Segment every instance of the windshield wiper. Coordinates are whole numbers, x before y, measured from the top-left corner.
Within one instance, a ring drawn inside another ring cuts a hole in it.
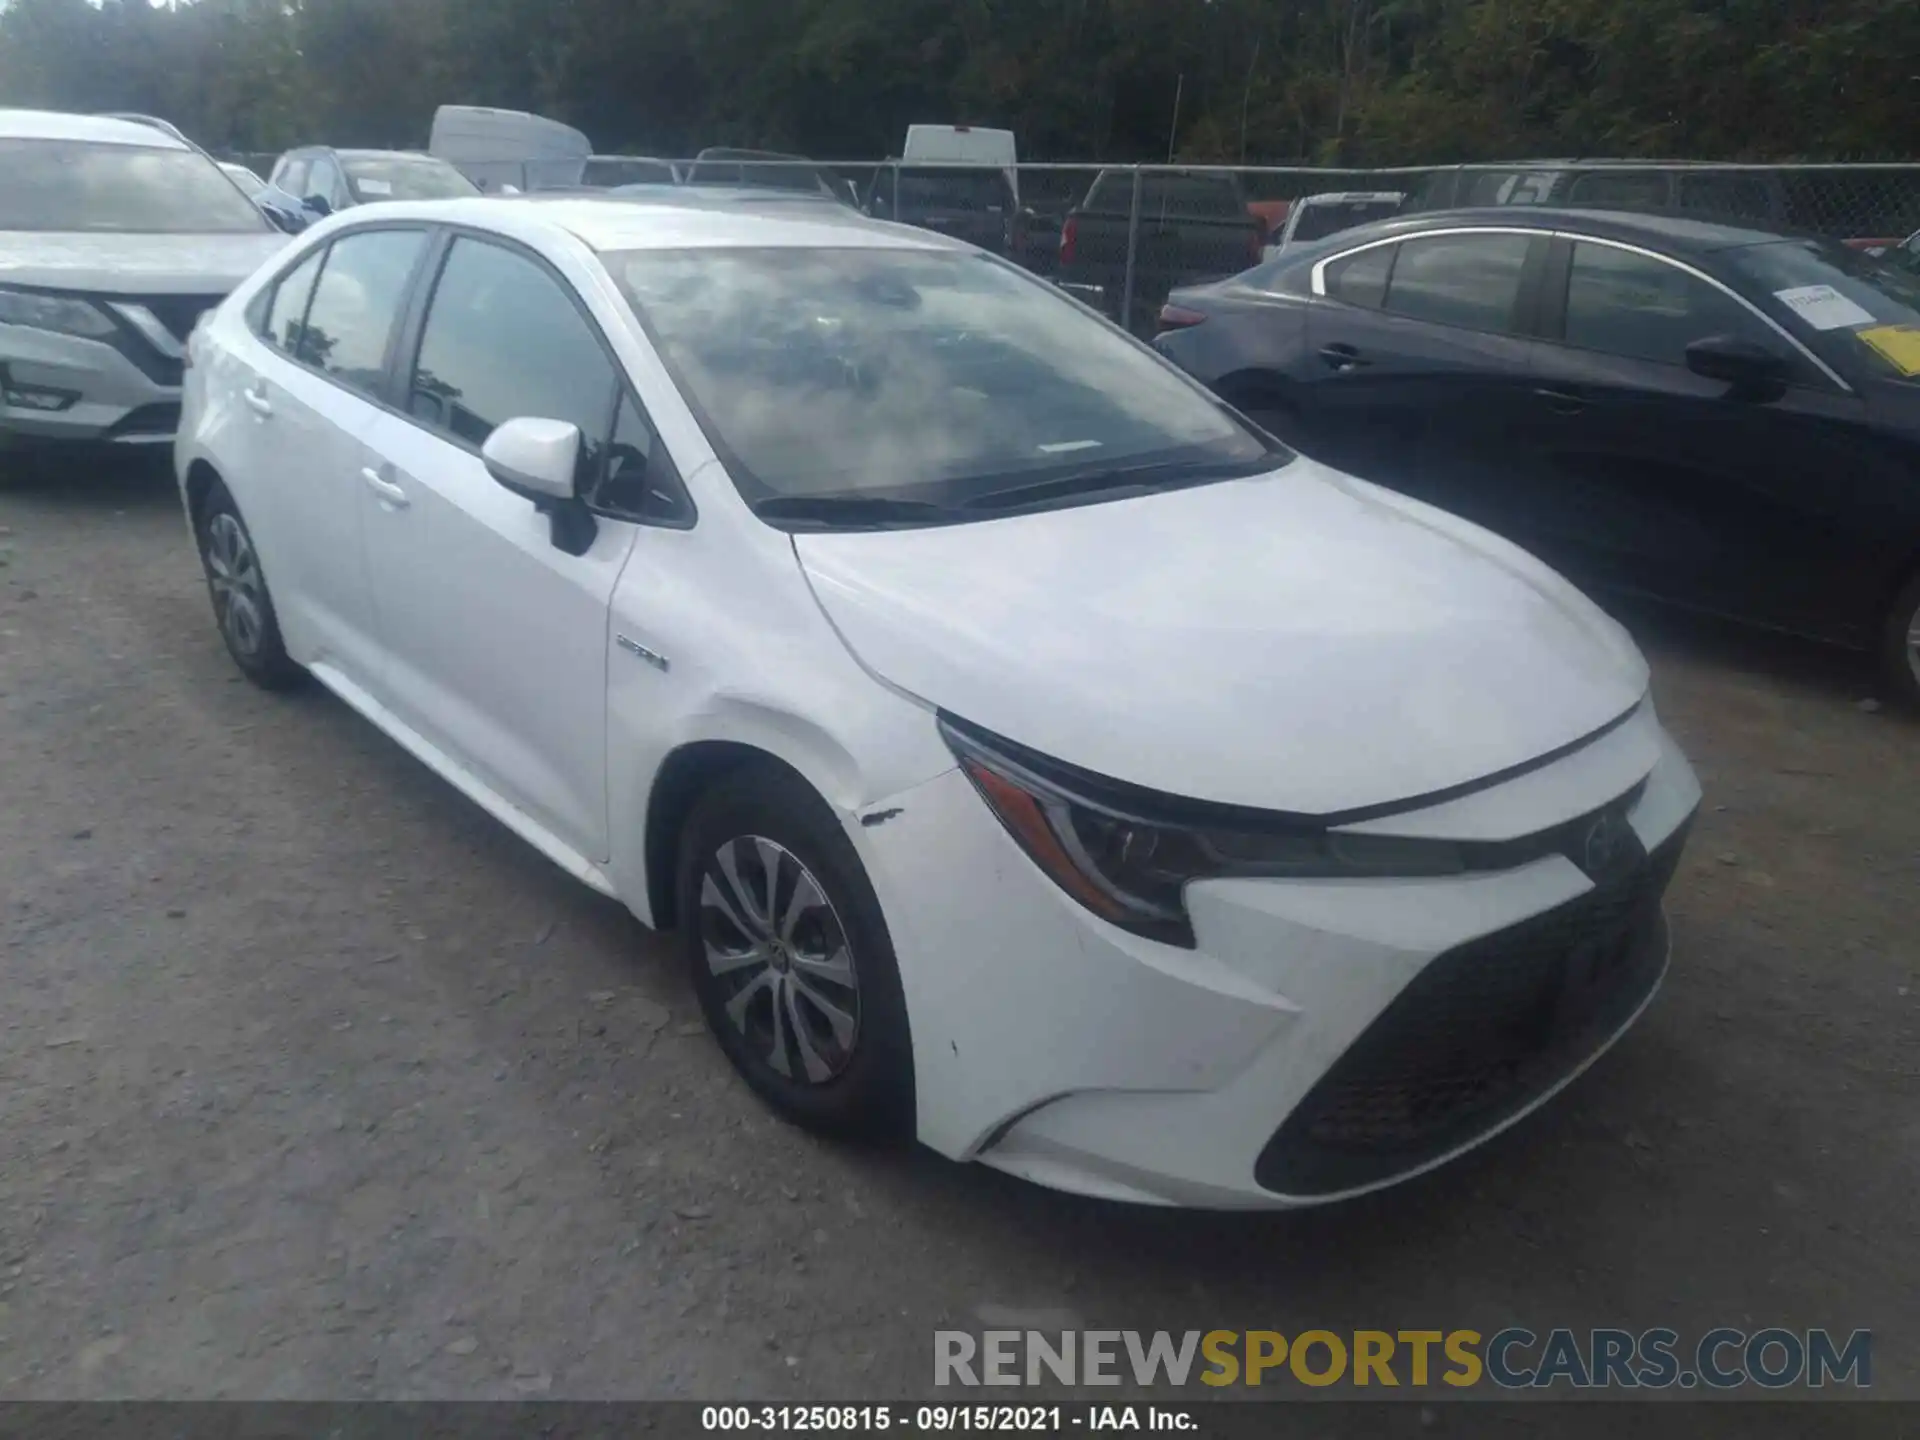
[[[804,495],[784,495],[765,498],[751,505],[756,515],[770,522],[798,522],[825,528],[877,528],[931,524],[957,518],[951,508],[928,501],[844,492]]]
[[[1257,472],[1244,461],[1225,463],[1155,461],[1141,464],[1115,466],[988,491],[962,502],[962,508],[975,511],[1006,511],[1058,500],[1119,491],[1135,491],[1143,493]]]

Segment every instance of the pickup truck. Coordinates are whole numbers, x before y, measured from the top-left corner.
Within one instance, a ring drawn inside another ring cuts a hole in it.
[[[1131,324],[1148,335],[1171,288],[1236,274],[1259,262],[1264,237],[1260,220],[1250,212],[1238,181],[1229,174],[1161,170],[1141,175],[1140,230],[1136,243]],[[1063,220],[1055,282],[1116,319],[1121,318],[1134,183],[1131,170],[1102,170],[1082,202]]]

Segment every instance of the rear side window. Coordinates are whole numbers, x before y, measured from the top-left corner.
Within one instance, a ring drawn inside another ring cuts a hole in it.
[[[275,347],[290,354],[296,352],[307,310],[325,255],[324,248],[316,251],[279,281],[267,312],[262,338]]]
[[[1324,273],[1328,295],[1350,304],[1377,309],[1383,307],[1397,246],[1381,245],[1330,263]]]
[[[306,323],[295,348],[296,358],[316,367],[344,385],[377,398],[381,391],[388,348],[406,286],[426,244],[426,233],[416,230],[383,230],[347,234],[333,242],[313,295]]]
[[[311,167],[310,159],[301,157],[283,159],[272,178],[272,184],[296,197],[304,197],[306,180]]]
[[[1416,238],[1403,241],[1393,264],[1384,309],[1409,318],[1488,332],[1511,332],[1517,329],[1515,314],[1530,241],[1527,236],[1482,234]]]
[[[475,449],[509,418],[536,417],[573,423],[581,430],[580,474],[584,489],[606,448],[616,400],[616,375],[597,335],[564,288],[536,262],[500,246],[461,237],[451,246],[429,309],[408,396],[410,414]]]
[[[1668,178],[1659,172],[1641,171],[1597,171],[1576,176],[1568,188],[1568,203],[1617,206],[1635,208],[1658,208],[1667,205]]]
[[[1614,355],[1676,366],[1684,366],[1686,347],[1697,339],[1726,334],[1752,340],[1770,349],[1779,349],[1777,337],[1732,298],[1696,277],[1657,258],[1585,242],[1574,243],[1568,286],[1564,335],[1567,344]]]

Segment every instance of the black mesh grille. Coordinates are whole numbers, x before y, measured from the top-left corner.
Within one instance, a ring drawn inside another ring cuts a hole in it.
[[[1267,1189],[1291,1195],[1333,1194],[1416,1168],[1483,1134],[1572,1072],[1629,1017],[1661,977],[1667,952],[1660,902],[1685,842],[1684,827],[1657,850],[1568,904],[1447,952],[1429,963],[1317,1083],[1264,1148],[1255,1165],[1255,1179]]]

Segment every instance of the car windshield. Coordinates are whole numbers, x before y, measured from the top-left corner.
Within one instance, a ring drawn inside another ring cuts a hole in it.
[[[250,233],[270,228],[262,215],[210,159],[189,150],[37,139],[0,138],[0,230],[49,232],[146,233]]]
[[[433,156],[397,155],[342,156],[342,164],[353,192],[363,202],[390,200],[426,200],[472,196],[480,193],[477,187],[451,165]]]
[[[1000,490],[1057,482],[1069,487],[1121,471],[1145,484],[1175,484],[1271,469],[1283,456],[1155,356],[1036,281],[985,256],[895,249],[783,248],[612,253],[604,261],[645,324],[750,504],[776,497],[890,498],[939,505],[968,504]]]
[[[1371,200],[1331,202],[1308,206],[1301,213],[1292,238],[1296,242],[1320,239],[1369,221],[1394,214],[1398,208],[1398,200]]]
[[[1795,238],[1752,245],[1726,252],[1730,265],[1756,289],[1768,293],[1812,332],[1811,341],[1843,364],[1863,360],[1874,369],[1909,381],[1920,377],[1920,275],[1833,241]]]

